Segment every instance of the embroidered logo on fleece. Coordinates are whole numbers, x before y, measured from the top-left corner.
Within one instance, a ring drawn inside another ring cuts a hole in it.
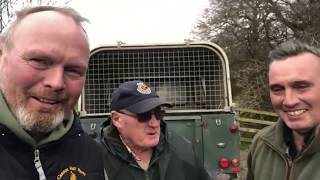
[[[57,177],[57,180],[60,180],[65,177],[69,177],[70,180],[77,180],[77,176],[86,176],[86,173],[84,171],[77,167],[69,166],[71,167],[66,168],[62,171],[61,172]]]

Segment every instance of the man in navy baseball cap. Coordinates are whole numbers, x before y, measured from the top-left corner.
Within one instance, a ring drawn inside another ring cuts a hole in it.
[[[157,94],[154,89],[155,88],[150,88],[148,85],[141,81],[129,81],[125,82],[122,84],[112,93],[111,110],[120,110],[124,109],[132,113],[139,114],[147,112],[155,108],[155,107],[164,106],[169,106],[171,105],[167,103],[162,100]]]
[[[169,106],[169,104],[163,101],[157,94],[153,88],[151,88],[142,81],[128,81],[120,85],[112,94],[111,107],[111,116],[110,120],[105,122],[102,133],[102,142],[105,148],[105,162],[105,166],[109,179],[127,180],[128,179],[145,179],[146,175],[150,179],[174,179],[185,180],[189,179],[206,180],[210,179],[203,166],[198,160],[191,144],[181,137],[172,132],[169,132],[165,122],[162,118],[163,114],[162,106]]]

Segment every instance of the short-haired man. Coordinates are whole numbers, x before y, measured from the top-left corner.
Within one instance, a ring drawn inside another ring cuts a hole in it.
[[[39,6],[24,9],[17,12],[16,18],[1,35],[0,40],[0,169],[0,179],[13,180],[23,179],[28,180],[65,180],[69,179],[88,180],[104,180],[104,172],[101,148],[88,135],[84,134],[78,119],[72,111],[81,92],[85,79],[86,70],[88,66],[89,52],[89,46],[87,37],[81,25],[85,18],[81,17],[76,11],[70,8],[46,6]]]
[[[320,116],[320,51],[316,48],[296,40],[292,40],[282,44],[269,53],[269,57],[271,61],[269,67],[269,84],[271,101],[274,109],[280,118],[276,124],[266,128],[259,132],[254,139],[249,153],[248,162],[248,171],[247,180],[318,180],[320,176],[319,166],[320,162],[320,136],[319,132]]]
[[[161,100],[153,88],[151,88],[142,81],[129,81],[122,84],[112,93],[111,108],[111,120],[105,122],[105,126],[103,130],[102,144],[105,148],[106,169],[108,173],[109,180],[143,180],[147,179],[158,180],[208,180],[209,176],[198,160],[191,144],[181,137],[168,132],[166,125],[162,118],[163,114],[163,106],[169,105]]]

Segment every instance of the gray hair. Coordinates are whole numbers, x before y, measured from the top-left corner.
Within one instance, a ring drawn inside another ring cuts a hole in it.
[[[46,11],[54,11],[70,17],[75,21],[75,23],[79,25],[83,30],[86,33],[82,25],[83,22],[89,22],[89,20],[82,16],[75,10],[73,8],[67,7],[46,6],[45,6],[37,6],[33,7],[28,7],[16,12],[16,14],[15,18],[9,25],[1,35],[0,38],[6,48],[10,49],[12,47],[13,43],[11,38],[14,31],[18,24],[26,17],[31,14]]]
[[[319,49],[304,42],[302,42],[298,40],[289,40],[285,42],[276,47],[274,50],[270,51],[269,56],[269,65],[274,61],[283,60],[289,57],[296,56],[305,53],[310,53],[320,58],[320,51]]]

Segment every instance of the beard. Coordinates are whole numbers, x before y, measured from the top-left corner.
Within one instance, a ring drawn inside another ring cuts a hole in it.
[[[46,133],[50,132],[58,126],[63,120],[65,115],[64,111],[61,110],[55,113],[34,112],[29,112],[22,106],[18,106],[15,110],[15,114],[19,123],[25,130],[36,133]]]
[[[58,94],[49,90],[42,89],[39,91],[31,90],[28,92],[26,92],[21,89],[17,89],[14,85],[10,84],[9,80],[6,76],[6,71],[4,59],[0,59],[0,92],[2,92],[3,96],[7,103],[11,111],[15,116],[19,124],[27,131],[34,133],[39,133],[41,134],[50,132],[62,123],[66,113],[65,109],[67,109],[66,107],[62,107],[58,109],[50,111],[41,110],[33,111],[27,109],[26,105],[27,101],[27,97],[31,95],[45,95],[42,97],[50,97],[53,99],[61,100],[62,101],[66,99],[66,94]],[[15,91],[14,95],[11,94]]]
[[[58,109],[52,110],[33,110],[35,111],[28,110],[26,106],[27,100],[26,96],[28,95],[30,96],[38,94],[45,95],[45,97],[52,97],[52,99],[63,99],[54,93],[48,90],[43,90],[43,91],[35,93],[36,92],[23,93],[22,91],[16,92],[16,98],[15,103],[11,103],[11,109],[15,114],[18,121],[23,128],[28,131],[34,133],[46,133],[50,132],[54,129],[59,125],[61,124],[65,116],[65,111],[62,107]]]
[[[9,85],[6,80],[5,76],[3,76],[3,72],[4,68],[2,68],[0,62],[0,92],[2,92],[3,96],[7,103],[10,109],[14,114],[18,122],[24,130],[34,133],[39,133],[41,134],[50,132],[54,129],[61,124],[66,114],[63,108],[58,109],[53,112],[37,111],[32,111],[28,110],[25,106],[26,102],[26,97],[24,93],[15,89],[16,93],[16,98],[8,100],[10,90],[8,89]]]

